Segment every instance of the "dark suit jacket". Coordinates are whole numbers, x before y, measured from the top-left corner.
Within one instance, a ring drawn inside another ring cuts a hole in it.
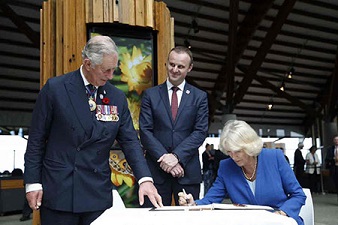
[[[202,182],[201,168],[198,149],[202,144],[206,137],[208,129],[208,102],[206,93],[187,83],[185,85],[175,122],[172,119],[171,110],[169,101],[167,85],[164,83],[155,87],[146,90],[143,96],[140,117],[140,134],[141,142],[146,152],[146,158],[156,184],[161,183],[171,175],[163,171],[159,166],[158,159],[164,154],[174,152],[179,158],[181,164],[185,171],[184,177],[178,179],[179,184],[196,184]]]
[[[335,147],[334,145],[328,148],[327,149],[325,160],[327,170],[328,169],[329,169],[331,174],[334,174],[336,172],[335,169],[335,162],[334,155]]]
[[[303,156],[301,151],[298,147],[295,151],[294,156],[294,170],[296,177],[302,176],[304,172],[304,166],[306,161]]]
[[[117,106],[119,120],[115,122],[99,122],[90,111],[85,87],[79,70],[61,76],[49,79],[39,94],[33,114],[32,123],[30,128],[29,139],[25,156],[25,183],[43,183],[43,203],[46,207],[57,210],[79,212],[103,210],[112,206],[112,183],[110,177],[111,173],[109,165],[109,153],[115,139],[118,141],[124,151],[126,158],[134,171],[136,178],[147,176],[151,177],[151,173],[147,167],[140,144],[133,126],[125,94],[108,82],[98,89],[97,104],[102,104],[99,96],[101,94],[110,99],[110,105]]]

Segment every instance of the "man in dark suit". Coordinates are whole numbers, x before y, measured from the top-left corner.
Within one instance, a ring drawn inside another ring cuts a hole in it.
[[[206,92],[200,90],[185,81],[185,77],[191,70],[193,66],[193,59],[192,54],[188,48],[179,46],[172,49],[169,53],[166,65],[167,73],[167,80],[162,84],[146,90],[143,96],[140,115],[140,134],[141,142],[146,152],[146,156],[147,162],[153,176],[155,185],[161,196],[164,205],[171,205],[173,195],[178,206],[178,193],[184,189],[195,197],[199,197],[200,185],[202,179],[198,148],[202,145],[206,137],[208,129],[208,104]]]
[[[152,182],[151,173],[146,164],[140,144],[133,126],[125,94],[107,81],[113,78],[113,72],[117,66],[118,58],[117,47],[111,38],[104,36],[96,36],[89,40],[82,53],[83,61],[81,69],[48,80],[40,92],[34,109],[25,159],[25,172],[26,194],[30,207],[35,210],[41,208],[41,219],[42,225],[64,224],[69,225],[88,225],[107,209],[112,206],[112,190],[111,173],[109,165],[109,155],[110,149],[116,139],[119,143],[140,185],[139,190],[140,204],[143,204],[145,194],[156,207],[162,204],[156,189]]]
[[[333,146],[329,147],[327,150],[326,159],[325,157],[326,168],[330,170],[330,175],[332,178],[334,182],[337,194],[338,194],[338,135],[335,135],[333,139]]]
[[[303,156],[301,150],[302,150],[304,146],[303,143],[299,143],[297,148],[294,153],[294,165],[293,169],[296,177],[301,186],[304,187],[304,166],[306,161]]]

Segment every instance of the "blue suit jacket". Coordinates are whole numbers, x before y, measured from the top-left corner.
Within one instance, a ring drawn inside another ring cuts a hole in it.
[[[119,120],[115,122],[100,122],[90,112],[86,90],[79,70],[61,76],[49,79],[39,94],[33,114],[32,123],[30,128],[29,139],[25,156],[25,183],[42,183],[43,189],[43,203],[46,207],[57,210],[79,212],[103,210],[112,206],[112,191],[111,173],[109,165],[109,153],[115,139],[118,141],[124,151],[126,157],[134,172],[137,179],[145,176],[152,177],[146,164],[140,144],[133,126],[125,94],[108,82],[98,89],[97,104],[102,104],[99,96],[101,94],[110,99],[110,105],[117,106]]]
[[[139,123],[140,121],[140,134],[141,142],[146,152],[146,158],[150,169],[154,179],[155,183],[162,183],[169,175],[161,169],[157,160],[164,154],[173,152],[178,155],[181,164],[185,171],[184,177],[179,178],[178,182],[182,184],[196,184],[202,182],[201,169],[198,148],[204,141],[206,137],[208,129],[208,102],[206,93],[187,83],[185,85],[175,122],[172,120],[171,109],[169,101],[167,85],[165,83],[146,90],[143,95]]]
[[[230,158],[221,161],[216,180],[204,198],[195,202],[199,205],[217,203],[221,203],[225,197],[229,197],[233,203],[257,205],[264,205],[280,209],[296,220],[299,225],[303,224],[302,220],[299,216],[300,209],[305,203],[306,197],[293,172],[285,159],[283,152],[279,150],[263,149],[258,158],[258,162],[256,178],[256,185],[255,194],[254,196],[246,180],[240,167]]]

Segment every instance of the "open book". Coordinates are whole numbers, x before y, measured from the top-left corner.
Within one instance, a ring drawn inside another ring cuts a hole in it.
[[[153,208],[149,211],[194,211],[213,210],[273,210],[273,208],[268,206],[256,205],[252,205],[234,204],[230,204],[215,203],[207,205],[187,206],[165,206],[157,208]]]

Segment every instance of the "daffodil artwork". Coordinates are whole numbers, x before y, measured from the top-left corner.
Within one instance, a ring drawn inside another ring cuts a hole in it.
[[[155,82],[154,75],[154,65],[157,65],[154,61],[154,44],[153,33],[147,30],[143,30],[139,32],[134,31],[125,33],[125,29],[120,30],[117,26],[109,36],[114,40],[118,48],[119,62],[118,67],[115,69],[113,78],[110,82],[116,87],[125,93],[128,102],[128,106],[135,130],[139,132],[139,118],[142,95],[143,91],[153,86]],[[139,207],[138,198],[138,191],[135,178],[133,172],[126,159],[124,154],[117,142],[116,142],[112,147],[110,154],[109,161],[111,172],[111,181],[118,191],[127,207]],[[92,32],[90,36],[103,35],[108,35],[110,31],[99,28],[95,28],[96,32]],[[112,99],[106,103],[109,104],[114,104]]]
[[[131,54],[128,52],[122,54],[122,58],[120,62],[121,76],[121,81],[128,84],[129,91],[135,91],[139,96],[146,89],[152,86],[152,55],[142,55],[142,50],[133,45]]]
[[[136,100],[135,98],[128,98],[128,106],[132,117],[133,123],[135,130],[139,130],[139,118],[140,112],[141,102]]]
[[[135,183],[135,178],[131,169],[128,163],[124,157],[124,154],[120,151],[111,151],[110,153],[109,162],[111,170],[111,179],[112,183],[116,186],[121,186],[124,182],[128,187],[132,187]]]

